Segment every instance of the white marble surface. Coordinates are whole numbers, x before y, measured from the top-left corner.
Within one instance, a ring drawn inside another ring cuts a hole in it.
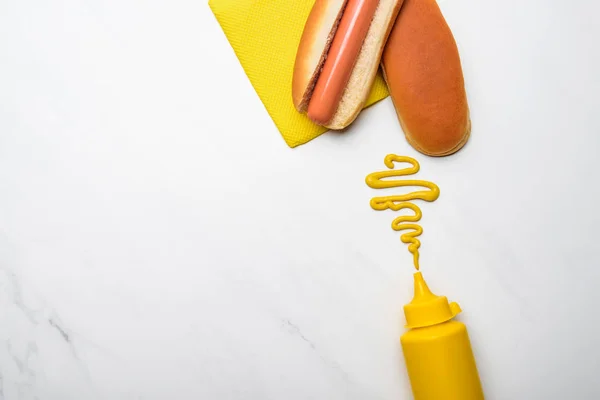
[[[440,4],[460,43],[474,126],[471,142],[456,156],[435,160],[418,155],[405,143],[389,99],[366,111],[347,133],[326,135],[296,150],[287,149],[262,107],[204,1],[90,0],[0,1],[0,400],[162,399],[277,400],[411,398],[398,341],[402,328],[401,306],[411,298],[411,258],[389,226],[394,214],[372,212],[367,204],[373,193],[364,183],[365,174],[380,169],[387,152],[418,156],[424,177],[437,181],[443,193],[437,203],[424,205],[422,267],[433,289],[462,304],[488,399],[600,399],[600,327],[598,315],[600,272],[600,192],[599,47],[598,3],[586,0],[540,1],[445,0]]]

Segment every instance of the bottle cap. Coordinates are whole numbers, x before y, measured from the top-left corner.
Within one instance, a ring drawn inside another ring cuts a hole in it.
[[[449,303],[447,297],[443,296],[438,296],[432,293],[424,280],[421,272],[414,273],[414,296],[412,301],[404,306],[404,311],[408,328],[417,328],[430,326],[449,321],[461,312],[460,306],[455,302]]]

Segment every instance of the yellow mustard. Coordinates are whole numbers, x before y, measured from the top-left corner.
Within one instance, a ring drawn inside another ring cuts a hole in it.
[[[400,339],[413,394],[415,400],[484,400],[484,395],[466,326],[462,323],[453,319],[461,310],[457,303],[449,303],[445,296],[438,296],[432,293],[423,278],[420,271],[414,274],[414,299],[404,309],[408,330]]]
[[[403,307],[408,330],[400,339],[413,394],[415,400],[484,400],[484,395],[466,326],[462,323],[453,319],[462,311],[457,303],[450,303],[445,296],[437,296],[430,291],[420,271],[414,274],[414,296],[412,301]],[[401,241],[409,245],[408,249],[413,256],[415,268],[419,270],[419,237],[423,231],[422,227],[416,223],[422,218],[421,208],[409,201],[415,200],[436,201],[440,192],[438,186],[431,182],[420,180],[400,180],[391,178],[416,174],[421,168],[416,160],[410,157],[389,154],[385,158],[385,164],[390,171],[375,172],[367,176],[366,183],[372,188],[377,189],[399,187],[422,187],[427,189],[405,194],[373,198],[370,204],[373,209],[378,210],[390,209],[396,211],[411,209],[414,214],[398,216],[392,223],[392,228],[396,231],[409,231],[401,234]],[[395,163],[408,163],[412,167],[394,170]]]
[[[370,203],[372,208],[379,211],[389,209],[396,211],[407,209],[412,210],[413,215],[402,215],[394,219],[392,223],[392,229],[396,231],[409,230],[401,236],[401,241],[409,245],[407,250],[412,254],[415,268],[419,271],[419,254],[420,242],[418,238],[423,232],[422,227],[415,223],[421,220],[422,213],[418,205],[408,202],[417,199],[433,202],[439,197],[440,192],[438,186],[431,182],[420,180],[401,180],[395,179],[391,180],[386,178],[406,176],[415,174],[421,169],[417,160],[407,156],[401,156],[390,154],[385,157],[384,163],[391,170],[372,173],[366,177],[366,182],[369,187],[376,189],[399,187],[422,187],[427,189],[405,194],[373,198]],[[411,164],[411,167],[394,170],[394,162]]]

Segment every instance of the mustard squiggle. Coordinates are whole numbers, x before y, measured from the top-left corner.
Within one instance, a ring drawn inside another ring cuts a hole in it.
[[[390,154],[385,157],[384,163],[392,171],[382,171],[369,174],[366,178],[366,182],[369,187],[376,189],[399,187],[420,186],[428,189],[405,194],[381,197],[375,197],[369,202],[372,208],[379,211],[390,209],[394,211],[409,209],[413,211],[413,215],[403,215],[394,219],[391,225],[394,231],[409,231],[401,235],[401,241],[409,245],[408,250],[413,256],[415,268],[419,270],[419,250],[421,243],[418,238],[423,232],[422,227],[415,223],[421,220],[422,213],[418,205],[408,202],[414,200],[421,200],[432,202],[439,197],[440,191],[437,185],[429,181],[417,180],[409,180],[387,179],[388,178],[412,175],[417,173],[420,169],[419,163],[412,157]],[[394,170],[394,162],[411,164],[411,167]]]

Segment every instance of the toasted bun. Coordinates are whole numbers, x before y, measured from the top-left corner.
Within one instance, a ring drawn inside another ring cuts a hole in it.
[[[408,142],[418,151],[431,156],[442,156],[449,155],[461,149],[468,140],[471,129],[471,125],[462,69],[456,42],[435,0],[406,0],[393,28],[383,53],[382,64],[385,78],[401,124]]]
[[[369,95],[378,70],[384,46],[392,28],[393,24],[402,4],[402,0],[380,0],[366,37],[337,110],[331,121],[324,126],[330,129],[343,129],[355,120],[362,109]],[[306,111],[312,93],[343,12],[345,1],[335,0],[317,0],[308,19],[297,54],[293,82],[293,103],[300,112]]]

